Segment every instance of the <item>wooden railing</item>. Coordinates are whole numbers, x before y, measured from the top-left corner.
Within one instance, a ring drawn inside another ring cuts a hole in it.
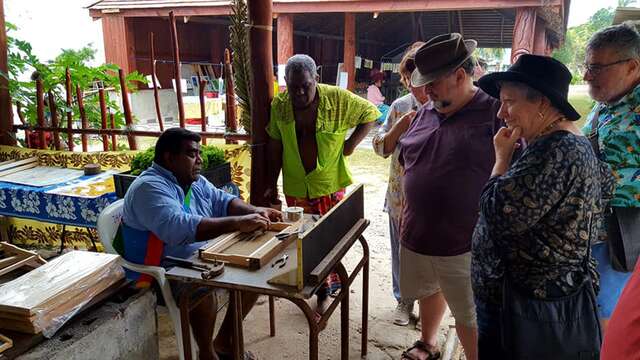
[[[156,80],[156,63],[154,47],[154,33],[149,34],[151,50],[151,74],[154,90],[154,98],[157,120],[160,131],[146,130],[138,130],[134,128],[133,120],[124,73],[120,68],[118,73],[126,129],[115,129],[114,115],[108,111],[104,89],[98,89],[101,118],[101,124],[99,129],[89,127],[84,105],[84,94],[81,88],[76,84],[76,102],[78,107],[80,119],[80,128],[73,128],[73,115],[70,111],[66,112],[66,127],[59,123],[54,96],[52,92],[48,91],[48,103],[51,116],[51,126],[45,126],[45,112],[43,84],[41,79],[35,79],[36,91],[36,126],[29,125],[22,114],[22,107],[21,103],[16,103],[17,111],[21,124],[13,126],[13,132],[24,130],[27,147],[33,147],[31,135],[34,131],[37,135],[38,148],[45,149],[49,147],[46,137],[47,131],[52,134],[53,149],[62,150],[62,145],[60,139],[60,133],[67,133],[67,147],[70,152],[74,150],[74,135],[80,134],[81,140],[82,152],[88,151],[88,135],[101,135],[104,151],[117,150],[117,136],[127,136],[129,149],[137,151],[136,137],[159,137],[165,128],[160,110],[159,99]],[[237,124],[235,106],[235,94],[233,84],[233,75],[229,50],[225,51],[224,66],[224,74],[226,94],[225,123],[226,132],[208,132],[206,126],[205,96],[204,91],[206,81],[200,79],[199,94],[201,131],[197,132],[202,138],[205,145],[208,138],[220,138],[225,139],[227,143],[237,143],[237,141],[251,141],[250,135],[237,133]],[[176,33],[175,18],[170,11],[170,23],[172,36],[174,73],[180,80],[180,66],[178,38]],[[72,84],[70,72],[68,68],[65,75],[66,105],[68,109],[72,108],[73,102]],[[184,107],[180,87],[180,81],[176,81],[176,89],[179,114],[179,126],[185,128]],[[111,147],[109,147],[109,136],[111,136]]]

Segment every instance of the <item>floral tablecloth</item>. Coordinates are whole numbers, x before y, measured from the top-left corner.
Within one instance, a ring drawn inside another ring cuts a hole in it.
[[[53,186],[39,188],[0,182],[0,216],[0,228],[3,240],[8,240],[14,243],[31,248],[56,248],[60,246],[60,235],[63,225],[66,226],[65,244],[77,249],[89,249],[92,245],[89,234],[97,239],[95,228],[98,215],[103,208],[117,199],[115,193],[110,193],[94,198],[85,198],[45,193],[48,191],[68,185],[72,182],[91,178],[84,176],[79,179]],[[127,171],[132,158],[136,152],[130,151],[83,153],[19,148],[0,145],[0,161],[38,157],[39,165],[75,168],[81,169],[87,163],[98,163],[104,168]],[[218,145],[225,150],[225,158],[231,163],[232,183],[225,185],[223,189],[240,197],[246,201],[248,197],[250,169],[250,147],[246,145]]]

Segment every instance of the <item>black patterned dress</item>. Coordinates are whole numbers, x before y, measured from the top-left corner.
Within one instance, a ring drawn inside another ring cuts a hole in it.
[[[507,272],[519,290],[536,298],[544,299],[569,294],[575,291],[586,276],[582,262],[587,252],[588,238],[593,243],[597,238],[602,224],[604,208],[613,193],[614,180],[607,167],[596,158],[587,139],[565,131],[558,131],[537,139],[527,147],[504,175],[491,178],[483,190],[480,201],[480,216],[473,235],[471,272],[474,294],[477,303],[492,306],[500,306],[503,274]],[[587,263],[597,292],[598,286],[598,275],[595,269],[595,261],[591,257]]]

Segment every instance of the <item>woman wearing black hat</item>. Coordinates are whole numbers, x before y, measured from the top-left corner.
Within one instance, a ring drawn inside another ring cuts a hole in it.
[[[601,339],[594,294],[598,287],[598,278],[588,245],[598,237],[604,207],[612,194],[613,180],[606,168],[595,156],[589,142],[574,123],[580,116],[567,100],[571,74],[563,64],[549,57],[523,54],[508,71],[490,74],[479,79],[479,86],[490,95],[502,100],[498,115],[507,125],[494,136],[496,159],[491,178],[483,190],[480,202],[481,214],[473,236],[472,263],[471,275],[477,310],[480,359],[518,359],[525,358],[550,359],[597,358]],[[515,160],[513,154],[523,143],[521,154]]]

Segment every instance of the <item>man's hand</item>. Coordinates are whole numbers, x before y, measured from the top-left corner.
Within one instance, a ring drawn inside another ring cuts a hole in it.
[[[282,221],[283,219],[282,213],[279,211],[271,208],[261,207],[257,207],[256,210],[256,214],[259,214],[267,218],[271,221],[277,222],[278,221]]]
[[[248,214],[250,215],[239,216],[236,221],[235,227],[237,231],[244,232],[252,232],[256,230],[267,230],[270,224],[269,218],[262,215],[258,213]]]

